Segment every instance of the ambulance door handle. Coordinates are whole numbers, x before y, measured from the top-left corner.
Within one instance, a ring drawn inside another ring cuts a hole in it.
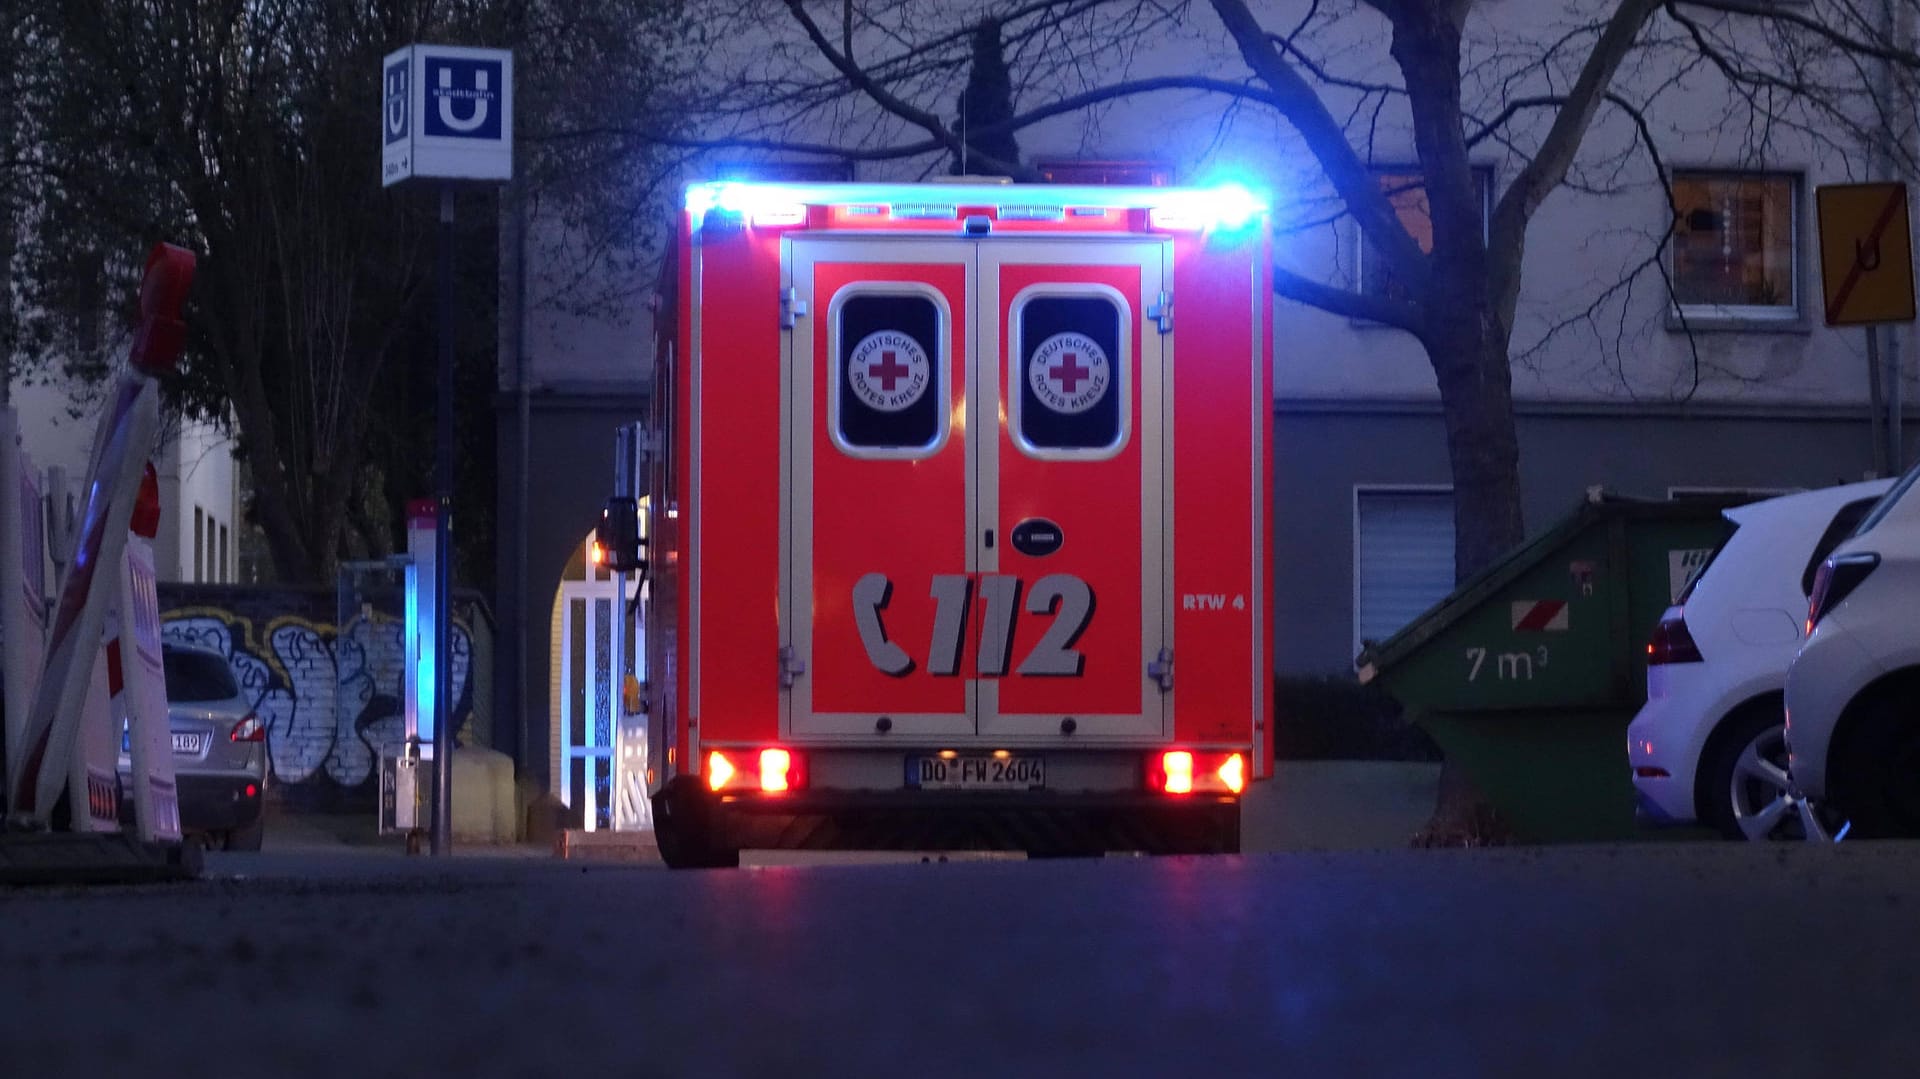
[[[798,658],[794,648],[789,645],[784,645],[778,650],[779,672],[779,685],[782,690],[793,688],[797,678],[806,672],[806,663]]]
[[[987,529],[985,532],[985,547],[989,549],[993,549],[995,542],[995,534],[993,529]]]
[[[1159,651],[1155,659],[1149,662],[1147,669],[1148,677],[1158,683],[1162,692],[1170,692],[1173,687],[1173,654],[1170,648],[1163,647]]]

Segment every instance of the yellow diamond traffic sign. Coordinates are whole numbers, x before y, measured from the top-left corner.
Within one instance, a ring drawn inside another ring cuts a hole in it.
[[[1822,185],[1816,191],[1826,323],[1832,326],[1914,321],[1916,313],[1912,245],[1905,183]]]

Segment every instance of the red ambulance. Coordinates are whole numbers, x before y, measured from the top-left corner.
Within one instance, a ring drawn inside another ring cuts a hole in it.
[[[688,189],[679,240],[675,312],[657,363],[646,482],[649,781],[660,848],[669,866],[736,866],[741,848],[1010,849],[1040,856],[1238,851],[1241,793],[1271,771],[1271,290],[1267,207],[1247,190],[1015,185],[974,180],[948,184],[701,184]]]

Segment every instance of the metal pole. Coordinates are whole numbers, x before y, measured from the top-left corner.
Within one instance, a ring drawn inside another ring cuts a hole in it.
[[[451,855],[451,793],[454,734],[454,702],[452,698],[450,613],[451,513],[453,482],[453,349],[454,327],[453,263],[452,255],[454,214],[453,185],[443,184],[440,191],[438,254],[438,383],[436,472],[436,554],[434,592],[435,662],[434,756],[435,784],[430,843],[433,856]]]
[[[1887,405],[1887,428],[1889,474],[1897,475],[1905,471],[1906,464],[1903,431],[1903,366],[1899,335],[1896,326],[1887,326],[1882,328],[1887,337],[1886,359],[1887,371],[1885,386]]]
[[[1872,470],[1878,476],[1890,475],[1887,451],[1888,444],[1883,425],[1883,409],[1886,399],[1883,386],[1883,367],[1879,344],[1879,328],[1876,324],[1863,327],[1866,342],[1870,400],[1869,409]]]

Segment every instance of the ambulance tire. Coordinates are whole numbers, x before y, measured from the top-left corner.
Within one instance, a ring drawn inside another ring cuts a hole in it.
[[[738,868],[740,859],[740,850],[721,847],[713,842],[705,800],[683,785],[670,787],[654,797],[654,818],[656,843],[664,865],[672,869]]]
[[[688,821],[670,822],[658,819],[655,831],[656,840],[663,863],[670,869],[699,869],[738,868],[741,852],[712,845],[704,830]]]

